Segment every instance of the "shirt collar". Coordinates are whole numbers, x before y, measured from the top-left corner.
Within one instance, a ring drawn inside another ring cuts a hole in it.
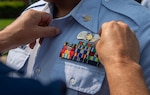
[[[79,4],[71,11],[71,13],[75,20],[83,26],[87,28],[91,31],[97,33],[99,29],[100,26],[98,26],[99,21],[98,20],[98,16],[100,9],[101,4],[101,0],[91,0],[93,1],[89,0],[81,0]]]
[[[99,29],[98,22],[98,15],[100,10],[101,0],[91,0],[93,1],[89,0],[81,0],[80,2],[68,15],[72,16],[77,22],[86,28],[95,33],[97,33]],[[53,5],[51,4],[47,5],[49,4],[46,4],[44,9],[42,10],[52,15],[53,11]]]
[[[144,12],[145,11],[143,7],[142,9],[142,6],[133,0],[128,0],[125,2],[124,2],[121,0],[102,0],[102,6],[104,6],[110,10],[123,15],[130,18],[131,19],[139,26],[143,23],[140,22],[143,22],[143,18],[138,17],[141,16],[136,14],[141,14],[142,13],[141,10],[142,12],[143,10],[143,16],[145,12]],[[132,8],[132,12],[131,10]]]

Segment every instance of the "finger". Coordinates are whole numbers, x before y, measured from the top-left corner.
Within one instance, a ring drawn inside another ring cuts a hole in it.
[[[115,21],[119,24],[120,22],[120,24],[124,24],[124,22],[120,20]]]
[[[39,36],[39,38],[46,37],[53,37],[58,35],[59,33],[60,35],[60,29],[52,26],[50,27],[51,26],[41,27],[39,25],[39,29],[38,27],[37,32]]]
[[[46,25],[48,25],[52,20],[52,16],[45,12],[40,12],[41,17],[41,21],[40,19],[39,24],[42,23]]]
[[[115,23],[115,21],[105,22],[102,25],[100,29],[99,36],[101,37],[103,35],[103,32],[108,32],[108,30],[107,30],[111,24],[112,25],[112,23]],[[107,31],[106,30],[107,30]],[[110,31],[109,32],[110,32]]]
[[[131,30],[127,24],[122,21],[117,21],[117,23],[121,26],[125,28],[129,31],[135,35],[135,32]]]
[[[39,43],[41,45],[43,41],[43,38],[40,38]]]
[[[29,46],[32,50],[33,49],[36,43],[36,41],[35,41],[31,43],[30,42]]]
[[[29,16],[33,18],[31,19],[34,19],[36,25],[44,25],[42,24],[47,25],[52,21],[52,16],[45,12],[36,11],[31,9],[29,10],[28,10],[26,14],[28,18]]]

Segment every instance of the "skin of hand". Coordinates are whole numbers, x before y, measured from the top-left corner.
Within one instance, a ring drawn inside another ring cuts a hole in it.
[[[124,23],[120,21],[116,22],[117,21],[111,21],[103,24],[101,30],[100,35],[100,39],[97,43],[96,47],[98,54],[99,52],[99,57],[103,65],[105,65],[114,61],[114,60],[116,61],[129,60],[133,61],[137,63],[139,62],[140,55],[139,52],[139,45],[136,37],[134,32],[131,32],[131,31],[128,26]]]
[[[137,39],[135,33],[131,31],[127,24],[124,23],[120,21],[111,21],[103,24],[100,31],[100,40],[98,40],[95,47],[98,54],[98,56],[105,69],[108,82],[110,90],[110,94],[113,95],[150,95],[145,82],[142,70],[139,64],[140,53],[139,48],[139,44]]]
[[[48,14],[44,12],[41,12],[33,10],[29,10],[27,11],[16,19],[13,23],[8,26],[3,30],[0,33],[1,36],[0,41],[1,47],[0,45],[0,50],[3,51],[14,48],[18,47],[16,46],[24,45],[26,44],[35,42],[36,39],[46,37],[53,37],[59,34],[60,34],[60,29],[52,26],[48,26],[51,21],[52,21],[52,17]]]

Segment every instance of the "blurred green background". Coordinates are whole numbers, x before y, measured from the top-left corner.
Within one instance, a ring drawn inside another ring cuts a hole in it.
[[[37,1],[40,1],[38,0],[0,0],[0,30],[4,29],[4,28],[15,20],[21,13],[26,7]]]
[[[4,28],[14,21],[23,11],[23,9],[24,11],[26,7],[37,1],[40,1],[38,0],[0,0],[0,30],[4,29]],[[0,60],[5,63],[6,63],[7,53],[7,52],[2,56],[1,55]]]
[[[7,18],[9,19],[5,18],[4,19],[0,19],[0,30],[4,29],[7,25],[14,21],[14,18]]]

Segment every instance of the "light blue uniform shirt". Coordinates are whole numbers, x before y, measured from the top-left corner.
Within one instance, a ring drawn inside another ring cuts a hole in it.
[[[54,38],[45,38],[43,42],[40,47],[32,50],[27,46],[23,46],[16,49],[11,50],[8,55],[7,65],[17,69],[26,71],[27,63],[33,63],[33,73],[31,77],[40,81],[44,84],[46,84],[56,79],[61,79],[65,81],[67,85],[68,89],[68,95],[105,95],[109,95],[109,90],[106,76],[105,75],[105,71],[102,65],[96,67],[91,65],[64,59],[60,58],[59,55],[63,46],[65,42],[78,43],[77,35],[82,31],[87,31],[91,33],[98,33],[102,24],[109,21],[116,20],[120,20],[128,24],[131,29],[135,32],[140,44],[140,52],[141,56],[139,64],[140,64],[143,70],[145,79],[148,86],[150,89],[150,53],[149,55],[150,49],[150,12],[140,5],[132,0],[81,0],[81,2],[67,15],[63,17],[54,19],[50,24],[50,26],[58,26],[61,30],[61,34]],[[53,5],[47,3],[43,1],[40,1],[32,5],[26,9],[33,9],[46,12],[52,15],[53,11]],[[86,20],[83,18],[90,17],[90,19]],[[34,52],[36,54],[33,54],[33,50]]]
[[[150,9],[150,0],[142,0],[141,4],[149,9]]]

